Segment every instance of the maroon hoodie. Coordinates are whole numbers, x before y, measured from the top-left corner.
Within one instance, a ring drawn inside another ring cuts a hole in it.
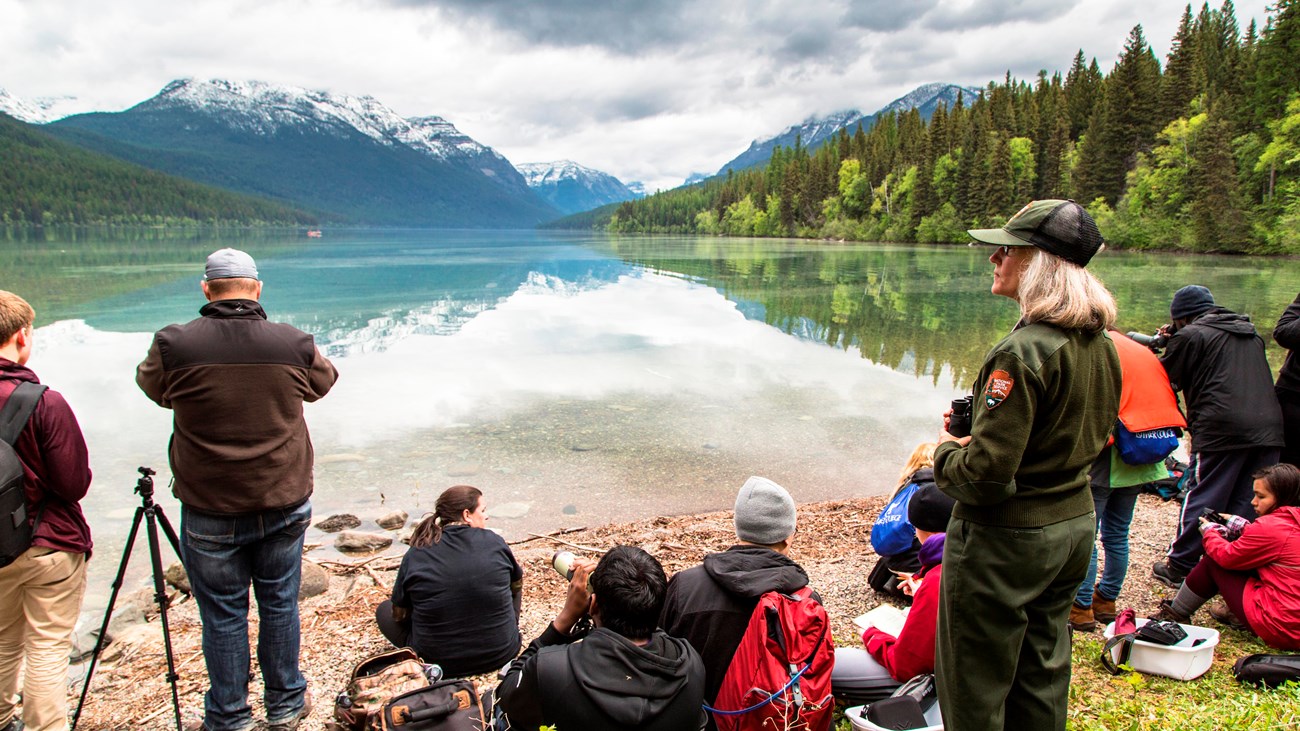
[[[41,514],[32,545],[68,552],[90,554],[92,546],[90,531],[78,502],[87,494],[91,479],[87,447],[77,419],[61,394],[50,388],[44,393],[26,426],[17,439],[15,450],[24,467],[26,491],[30,515]],[[5,401],[21,381],[40,382],[32,370],[0,356],[0,402]]]

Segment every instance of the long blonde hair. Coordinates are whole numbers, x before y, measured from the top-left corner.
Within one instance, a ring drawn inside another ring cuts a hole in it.
[[[898,483],[891,494],[890,499],[901,489],[907,485],[912,475],[918,470],[925,467],[933,467],[934,463],[933,459],[937,444],[932,442],[917,444],[900,473]]]
[[[1104,284],[1083,267],[1034,247],[1032,256],[1023,266],[1020,276],[1017,299],[1025,323],[1043,322],[1060,328],[1099,332],[1113,325],[1117,319],[1117,308],[1113,297]]]

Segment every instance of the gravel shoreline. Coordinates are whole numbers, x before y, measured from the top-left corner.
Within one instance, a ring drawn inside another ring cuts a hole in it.
[[[302,667],[309,680],[315,700],[315,713],[301,725],[304,731],[319,731],[330,717],[334,696],[342,689],[355,663],[388,647],[374,624],[374,607],[388,596],[399,558],[379,557],[322,563],[331,574],[330,590],[302,603]],[[539,538],[518,542],[512,548],[526,572],[522,631],[525,643],[538,636],[563,604],[565,584],[548,566],[555,549],[603,551],[616,544],[638,545],[659,558],[670,574],[698,563],[705,554],[724,549],[735,542],[730,510],[666,517],[581,529],[551,538]],[[850,619],[884,600],[867,586],[866,578],[876,559],[868,538],[872,522],[887,500],[885,496],[800,504],[798,530],[789,555],[807,570],[831,617],[836,643],[853,646],[858,634]],[[151,621],[112,663],[99,666],[79,727],[85,729],[174,729],[160,630]],[[1174,532],[1179,504],[1144,495],[1139,499],[1130,534],[1129,575],[1117,604],[1137,608],[1140,617],[1150,613],[1170,591],[1151,578],[1150,565],[1161,559]],[[180,598],[169,613],[183,719],[199,718],[206,681],[195,602]],[[261,718],[260,679],[255,670],[251,690],[255,717]],[[81,687],[78,683],[69,702],[74,706]],[[250,622],[256,628],[256,611]]]

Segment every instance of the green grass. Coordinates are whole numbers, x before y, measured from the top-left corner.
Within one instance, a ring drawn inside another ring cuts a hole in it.
[[[1216,627],[1221,633],[1211,669],[1204,675],[1192,681],[1183,681],[1131,672],[1112,677],[1102,666],[1100,660],[1104,639],[1101,633],[1074,635],[1072,650],[1072,679],[1069,696],[1068,729],[1106,731],[1196,731],[1300,729],[1300,684],[1292,683],[1277,689],[1256,688],[1238,683],[1230,672],[1237,659],[1256,653],[1279,653],[1251,635],[1222,627]],[[851,725],[839,708],[832,726],[836,731],[851,731]]]

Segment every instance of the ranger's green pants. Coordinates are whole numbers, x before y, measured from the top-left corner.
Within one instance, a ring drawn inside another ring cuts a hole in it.
[[[949,524],[945,542],[937,639],[936,676],[945,729],[949,731],[993,730],[1024,731],[1064,730],[1066,724],[1071,646],[1067,625],[1069,609],[1090,561],[1096,518],[1090,513],[1041,528],[1004,528],[978,524],[954,517]]]

